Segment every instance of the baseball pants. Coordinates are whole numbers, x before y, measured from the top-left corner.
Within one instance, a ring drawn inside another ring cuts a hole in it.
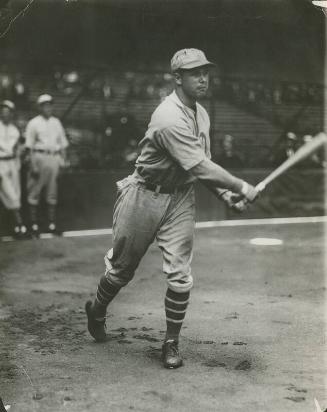
[[[12,159],[8,160],[0,160],[0,199],[8,210],[13,210],[21,208],[21,195],[20,172],[20,164],[18,159]]]
[[[195,220],[195,198],[193,185],[187,185],[171,194],[158,193],[148,190],[132,176],[130,176],[118,183],[118,197],[114,208],[113,225],[113,248],[109,250],[105,257],[106,269],[106,277],[115,285],[120,287],[124,286],[132,279],[140,261],[155,239],[163,255],[163,271],[166,276],[168,287],[172,290],[180,293],[189,291],[193,285],[193,279],[191,273],[191,266]]]
[[[57,203],[58,192],[57,181],[62,160],[60,155],[58,154],[34,153],[37,172],[35,176],[30,169],[27,178],[28,203],[35,206],[39,204],[41,193],[43,189],[45,190],[46,202],[51,205],[56,205]]]

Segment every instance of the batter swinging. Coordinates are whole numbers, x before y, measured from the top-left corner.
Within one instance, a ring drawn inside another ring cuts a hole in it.
[[[105,255],[106,271],[100,280],[94,302],[88,301],[86,305],[89,332],[96,341],[106,340],[105,327],[106,308],[121,289],[132,279],[140,261],[153,241],[156,240],[163,255],[163,271],[166,275],[168,286],[165,303],[167,330],[162,350],[163,363],[166,368],[175,368],[182,366],[183,362],[178,347],[179,335],[185,315],[193,282],[191,267],[195,218],[195,204],[193,182],[198,179],[231,207],[235,207],[233,196],[253,201],[258,194],[254,187],[231,174],[210,160],[209,119],[207,111],[196,101],[206,95],[209,82],[209,67],[214,64],[209,62],[202,51],[195,49],[184,49],[175,53],[171,61],[171,69],[174,75],[175,89],[157,108],[154,112],[144,138],[140,143],[141,154],[136,162],[135,173],[117,183],[118,195],[114,209],[113,224],[113,248]]]

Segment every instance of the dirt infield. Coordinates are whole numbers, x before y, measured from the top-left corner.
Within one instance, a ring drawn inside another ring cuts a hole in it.
[[[181,347],[185,360],[185,367],[172,371],[163,369],[160,362],[160,349],[165,327],[163,299],[166,285],[162,274],[160,253],[155,246],[150,249],[131,284],[121,292],[112,305],[108,318],[109,342],[96,345],[87,334],[83,307],[86,299],[93,294],[100,274],[103,270],[103,255],[112,242],[110,237],[75,238],[17,242],[0,244],[0,324],[1,330],[0,351],[0,395],[6,404],[12,405],[11,412],[108,411],[170,411],[315,412],[314,398],[318,399],[322,407],[327,408],[326,373],[326,328],[324,316],[324,303],[326,296],[324,252],[326,245],[322,223],[293,225],[204,229],[197,231],[193,270],[196,283],[184,327]],[[249,239],[259,237],[271,237],[284,240],[283,246],[259,246],[250,244]]]

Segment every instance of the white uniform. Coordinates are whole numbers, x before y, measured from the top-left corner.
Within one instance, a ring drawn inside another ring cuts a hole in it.
[[[15,149],[18,143],[20,136],[20,134],[16,126],[11,123],[5,125],[0,119],[0,199],[6,208],[12,210],[19,209],[21,205],[21,196],[20,173],[20,161],[15,155]]]
[[[69,145],[62,125],[59,119],[52,116],[47,119],[39,114],[27,124],[26,133],[26,147],[31,150],[34,162],[34,169],[29,171],[27,182],[28,196],[28,203],[31,205],[38,205],[43,187],[46,192],[46,203],[53,205],[57,204],[57,180],[60,167],[63,162],[61,151]]]

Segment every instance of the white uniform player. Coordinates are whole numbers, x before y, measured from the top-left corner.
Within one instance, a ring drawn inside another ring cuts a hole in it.
[[[206,111],[197,101],[206,94],[208,88],[210,63],[202,51],[195,49],[184,49],[176,53],[172,58],[171,65],[175,80],[175,91],[162,102],[154,112],[144,138],[140,143],[141,154],[137,160],[134,174],[118,183],[118,197],[115,205],[113,223],[113,248],[105,255],[106,271],[99,282],[95,301],[86,303],[89,333],[98,341],[106,339],[104,331],[106,308],[122,287],[132,279],[140,261],[153,241],[156,240],[163,255],[163,271],[166,277],[168,286],[165,298],[165,304],[167,331],[163,348],[163,363],[166,368],[176,368],[182,365],[182,359],[178,350],[179,335],[185,315],[193,282],[191,271],[195,217],[194,181],[198,179],[219,197],[223,197],[228,203],[233,191],[253,201],[257,194],[255,188],[227,172],[210,160],[209,117]]]
[[[28,205],[29,203],[31,230],[33,235],[38,236],[39,228],[37,213],[37,208],[39,204],[42,190],[45,189],[45,198],[47,205],[47,214],[48,226],[47,230],[52,233],[56,233],[56,207],[58,199],[58,186],[57,182],[60,168],[64,163],[64,152],[68,145],[64,129],[59,119],[52,115],[52,104],[53,100],[50,95],[44,94],[39,97],[37,101],[40,110],[40,114],[29,121],[26,128],[26,147],[29,151],[30,156],[29,169],[27,179]]]
[[[17,148],[19,144],[20,135],[19,131],[12,121],[15,108],[14,103],[8,100],[5,100],[0,103],[1,108],[0,129],[0,199],[5,207],[7,209],[11,211],[13,222],[13,233],[17,238],[24,237],[26,233],[26,228],[23,224],[22,218],[20,210],[21,206],[21,194],[20,171],[20,160],[17,154]]]

